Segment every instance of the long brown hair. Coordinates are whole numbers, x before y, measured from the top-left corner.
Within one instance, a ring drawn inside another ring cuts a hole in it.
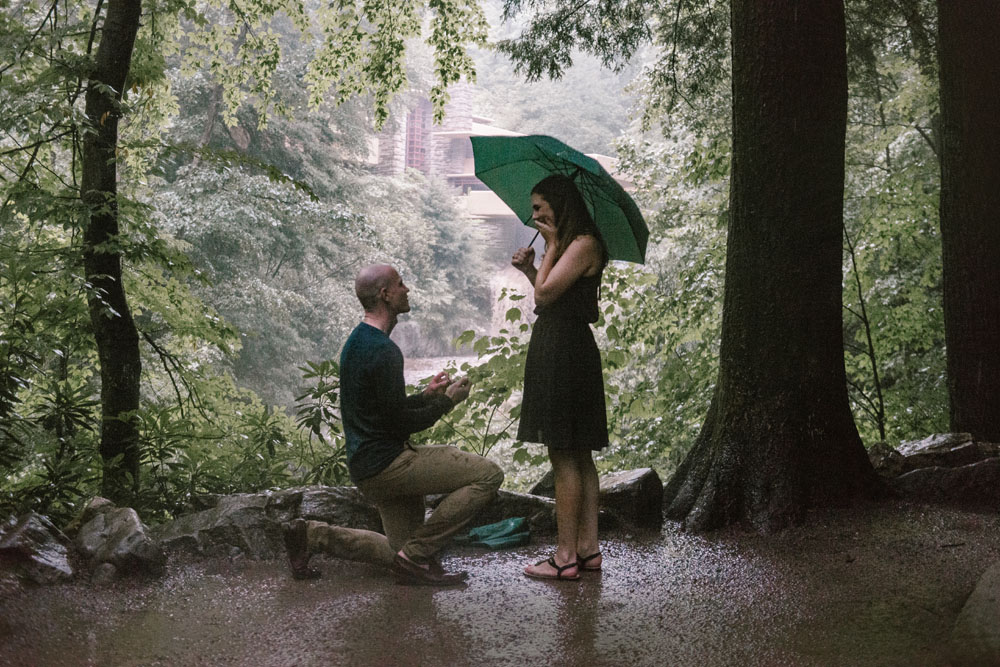
[[[590,235],[596,238],[602,250],[602,268],[608,263],[608,250],[597,226],[592,217],[578,188],[570,177],[560,174],[554,174],[544,178],[533,187],[531,194],[541,196],[553,210],[556,233],[555,247],[549,250],[556,253],[555,258],[559,258],[574,239],[580,236]]]

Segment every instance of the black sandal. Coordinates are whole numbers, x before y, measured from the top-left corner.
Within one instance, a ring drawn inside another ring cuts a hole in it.
[[[530,573],[525,570],[525,575],[529,577],[539,579],[562,580],[577,580],[580,578],[579,571],[573,575],[563,575],[567,569],[579,567],[576,561],[563,566],[558,566],[553,555],[546,560],[540,561],[535,565],[547,563],[556,570],[556,575],[548,575],[534,574]]]
[[[603,554],[599,551],[586,557],[582,557],[577,553],[577,564],[580,570],[593,571],[601,571],[601,565],[593,566],[588,566],[585,564],[601,556]]]

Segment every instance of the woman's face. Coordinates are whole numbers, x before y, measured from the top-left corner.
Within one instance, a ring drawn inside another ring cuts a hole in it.
[[[554,228],[556,224],[554,212],[548,202],[540,194],[534,193],[531,196],[532,218],[536,223],[541,222],[549,225]]]

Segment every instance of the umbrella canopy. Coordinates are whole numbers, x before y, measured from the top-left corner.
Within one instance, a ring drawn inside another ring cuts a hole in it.
[[[577,151],[558,140],[544,135],[494,136],[472,137],[476,176],[500,197],[515,213],[524,224],[534,227],[529,193],[535,184],[551,174],[562,174],[572,178],[580,191],[606,243],[611,258],[643,264],[648,237],[648,229],[636,204],[612,176],[595,160]]]

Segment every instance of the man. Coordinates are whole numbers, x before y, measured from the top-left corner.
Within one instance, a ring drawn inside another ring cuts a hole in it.
[[[445,372],[437,374],[423,392],[406,397],[402,353],[389,336],[400,314],[410,311],[407,288],[396,270],[387,265],[372,265],[360,270],[355,282],[355,292],[365,311],[363,320],[352,332],[342,350],[340,363],[341,411],[344,426],[349,473],[361,493],[377,505],[393,556],[391,567],[399,584],[452,585],[463,583],[466,574],[445,572],[436,556],[452,536],[468,524],[478,510],[493,499],[503,479],[503,471],[488,459],[448,446],[412,446],[407,439],[411,434],[428,428],[470,394],[469,378],[452,381]],[[318,576],[318,572],[308,567],[309,545],[324,541],[310,536],[309,525],[299,520],[286,528],[286,539],[294,577],[301,578]],[[425,522],[424,498],[426,494],[447,494]]]

